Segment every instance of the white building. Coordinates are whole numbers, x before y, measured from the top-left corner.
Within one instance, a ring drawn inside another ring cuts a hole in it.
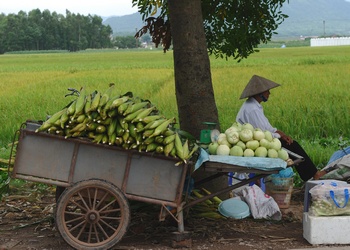
[[[316,46],[335,46],[350,45],[350,37],[336,37],[332,38],[330,37],[328,38],[311,38],[310,41],[310,45],[311,47]]]

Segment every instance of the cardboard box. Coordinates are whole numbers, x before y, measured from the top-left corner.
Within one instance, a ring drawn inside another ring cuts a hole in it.
[[[309,243],[314,245],[319,244],[350,244],[350,216],[312,216],[307,212],[303,212],[303,236]]]

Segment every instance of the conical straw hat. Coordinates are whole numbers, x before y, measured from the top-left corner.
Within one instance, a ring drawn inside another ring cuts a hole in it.
[[[240,99],[247,98],[266,91],[279,86],[281,85],[265,78],[255,75],[250,79],[250,80],[243,91],[240,97]]]

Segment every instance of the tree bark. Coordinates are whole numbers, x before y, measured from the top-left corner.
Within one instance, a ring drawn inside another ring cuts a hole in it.
[[[218,111],[216,106],[211,76],[210,63],[207,47],[202,17],[201,0],[168,0],[170,22],[173,41],[175,84],[176,97],[179,116],[179,123],[182,130],[189,132],[197,138],[200,138],[200,131],[207,127],[202,122],[213,122],[217,123],[217,128],[219,129]],[[227,177],[224,176],[204,185],[211,191],[216,191],[227,186]],[[194,178],[198,180],[208,176],[204,171],[196,171]]]
[[[169,0],[169,11],[171,28],[173,40],[176,99],[179,115],[179,122],[181,129],[189,132],[199,139],[200,130],[207,127],[202,122],[216,122],[219,128],[218,116],[211,76],[210,65],[204,30],[200,0]]]

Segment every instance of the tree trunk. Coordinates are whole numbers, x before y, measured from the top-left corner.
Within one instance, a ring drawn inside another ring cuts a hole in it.
[[[207,127],[202,122],[216,122],[219,129],[218,111],[217,111],[211,77],[210,64],[207,48],[202,16],[201,5],[201,0],[169,0],[168,3],[171,28],[173,40],[175,83],[176,98],[179,115],[179,120],[180,128],[190,133],[199,139],[201,130]],[[227,177],[223,177],[205,186],[212,190],[227,186]],[[207,175],[200,170],[196,178],[201,179]]]
[[[167,3],[169,4],[170,21],[173,40],[175,80],[176,96],[181,129],[189,132],[199,139],[200,130],[204,128],[203,122],[214,122],[218,123],[218,113],[215,101],[211,78],[210,63],[207,48],[202,16],[200,0],[171,0]]]

